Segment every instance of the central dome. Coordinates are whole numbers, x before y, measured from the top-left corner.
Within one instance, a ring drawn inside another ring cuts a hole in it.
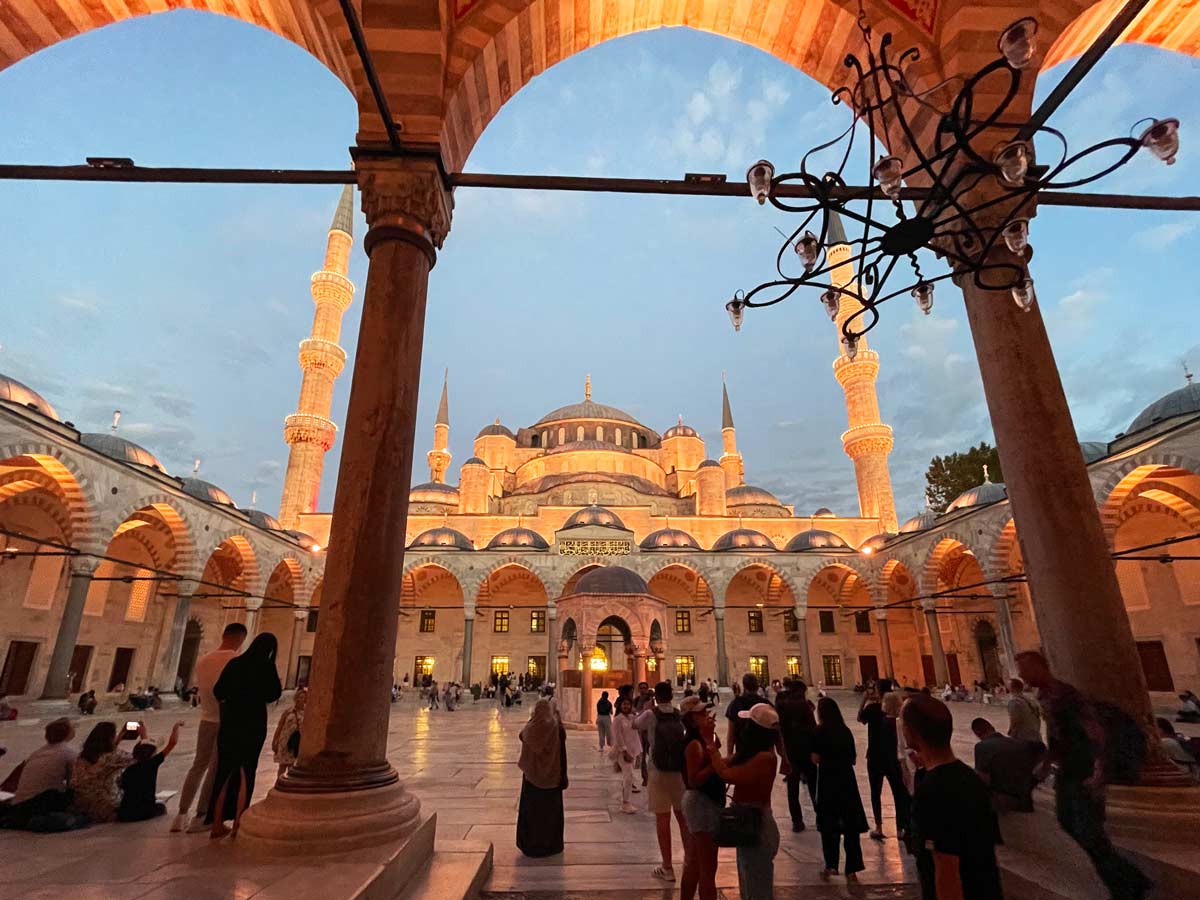
[[[535,423],[534,427],[565,420],[574,420],[578,419],[615,421],[641,425],[633,416],[615,407],[597,403],[587,399],[581,402],[561,407],[550,412],[545,415]]]
[[[625,530],[624,524],[614,513],[607,509],[594,504],[577,511],[568,518],[562,527],[562,530],[578,527],[589,526],[595,526],[619,529]]]
[[[618,566],[604,566],[585,573],[576,584],[575,593],[615,594],[649,594],[648,586],[641,576],[629,569]]]

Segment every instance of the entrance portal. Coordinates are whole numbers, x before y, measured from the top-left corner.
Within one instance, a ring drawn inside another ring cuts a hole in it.
[[[991,622],[986,619],[981,619],[975,623],[974,636],[979,653],[983,672],[983,680],[991,686],[1002,682],[1003,676],[999,658],[997,637]]]
[[[191,685],[192,674],[197,657],[202,635],[202,628],[197,619],[189,619],[186,624],[177,671],[176,680],[182,679],[182,683],[185,689]]]

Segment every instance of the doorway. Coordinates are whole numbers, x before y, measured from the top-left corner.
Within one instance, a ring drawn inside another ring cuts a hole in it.
[[[859,661],[861,682],[864,686],[869,682],[877,682],[880,678],[877,657],[874,655],[859,655]]]
[[[1163,645],[1161,641],[1138,641],[1136,646],[1147,685],[1147,690],[1155,692],[1174,692],[1175,687]]]
[[[990,685],[1000,684],[1003,679],[999,656],[997,637],[992,623],[986,619],[981,619],[976,622],[974,629],[974,638],[979,652],[983,674],[983,680]]]
[[[85,645],[76,645],[73,651],[69,671],[69,693],[77,693],[82,692],[94,647]]]
[[[9,645],[3,668],[0,672],[0,696],[9,695],[22,695],[26,693],[38,645],[34,642],[20,641],[12,641]]]
[[[118,647],[115,653],[110,676],[107,687],[107,692],[113,692],[117,687],[124,691],[129,689],[128,679],[132,664],[134,653],[134,648],[126,647]]]
[[[176,676],[177,683],[181,680],[185,689],[190,686],[193,671],[202,637],[202,628],[196,619],[189,619],[186,624]]]

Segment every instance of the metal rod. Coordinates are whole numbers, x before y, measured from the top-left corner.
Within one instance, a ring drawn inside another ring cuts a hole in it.
[[[1039,106],[1018,133],[1018,140],[1029,140],[1041,128],[1103,56],[1116,42],[1137,16],[1148,4],[1150,0],[1126,0],[1124,5]]]
[[[358,55],[361,62],[390,143],[394,150],[400,151],[402,147],[399,130],[391,114],[389,105],[376,71],[370,51],[367,45],[360,20],[351,0],[340,0],[340,5]]]

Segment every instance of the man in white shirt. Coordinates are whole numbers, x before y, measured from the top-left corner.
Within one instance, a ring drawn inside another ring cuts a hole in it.
[[[650,761],[648,785],[649,789],[648,810],[655,815],[657,836],[662,863],[651,872],[652,876],[661,881],[674,882],[675,878],[672,862],[671,819],[673,813],[678,825],[682,843],[686,847],[690,836],[682,810],[682,801],[685,788],[683,776],[684,728],[680,711],[672,705],[673,689],[668,681],[655,685],[653,700],[634,720],[634,728],[647,735],[649,747],[646,755]]]
[[[11,802],[13,806],[29,801],[48,791],[65,792],[69,786],[71,771],[77,753],[68,745],[75,733],[71,721],[61,717],[48,723],[45,729],[46,744],[31,754],[24,762],[15,793]]]
[[[247,634],[247,629],[240,623],[234,622],[225,627],[219,647],[202,657],[196,662],[194,674],[201,711],[201,718],[198,728],[195,755],[191,766],[187,773],[181,790],[178,813],[170,830],[176,832],[186,829],[189,833],[207,830],[210,826],[205,823],[215,771],[217,741],[220,719],[220,707],[212,691],[226,664],[238,654]],[[200,788],[196,813],[189,825],[187,815],[198,787]]]

